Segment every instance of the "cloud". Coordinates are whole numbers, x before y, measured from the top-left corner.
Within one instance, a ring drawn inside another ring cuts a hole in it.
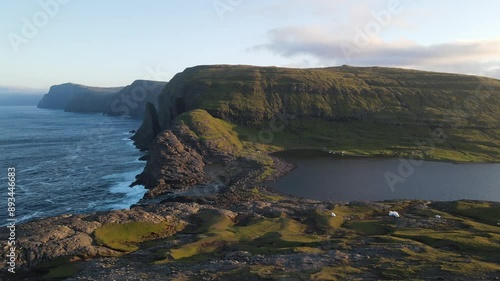
[[[426,70],[454,72],[491,76],[500,79],[500,38],[496,39],[477,41],[459,41],[429,45],[423,45],[413,41],[405,40],[387,42],[379,38],[375,31],[371,34],[362,29],[357,29],[354,33],[347,35],[336,30],[328,30],[321,26],[315,26],[297,27],[292,26],[273,29],[267,32],[268,42],[251,47],[250,51],[269,51],[277,55],[289,58],[306,56],[315,58],[319,65],[334,65],[347,64],[363,66],[373,65],[415,68]]]

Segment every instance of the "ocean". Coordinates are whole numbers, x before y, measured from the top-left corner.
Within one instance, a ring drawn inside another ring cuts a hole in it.
[[[62,214],[75,214],[118,209],[126,209],[141,199],[145,192],[143,186],[128,187],[144,167],[146,163],[137,159],[144,154],[133,146],[130,130],[138,130],[141,123],[139,119],[106,116],[99,114],[87,114],[71,113],[60,110],[39,109],[34,106],[0,106],[0,157],[1,161],[0,180],[4,198],[0,207],[0,224],[5,225],[7,221],[8,168],[16,168],[15,181],[15,217],[18,223],[32,220],[36,218],[54,216]]]

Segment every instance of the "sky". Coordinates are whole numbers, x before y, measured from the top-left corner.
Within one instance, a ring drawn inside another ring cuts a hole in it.
[[[27,89],[48,89],[51,85],[70,82],[94,86],[124,86],[137,79],[143,79],[167,81],[187,67],[209,64],[240,64],[289,67],[321,67],[347,64],[355,66],[383,66],[480,75],[500,79],[500,16],[500,1],[486,0],[297,0],[108,0],[24,0],[20,1],[0,1],[0,86]]]

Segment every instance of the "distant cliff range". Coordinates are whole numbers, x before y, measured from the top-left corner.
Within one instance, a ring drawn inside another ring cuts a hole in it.
[[[165,82],[142,80],[136,80],[130,85],[123,87],[93,87],[71,83],[51,86],[49,92],[43,96],[42,100],[38,104],[38,108],[53,109],[63,109],[69,112],[96,113],[100,113],[117,116],[129,116],[140,117],[144,116],[145,108],[146,103],[150,102],[156,106],[158,96],[166,84]]]

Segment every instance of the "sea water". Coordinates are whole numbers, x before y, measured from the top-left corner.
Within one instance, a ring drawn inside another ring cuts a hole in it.
[[[69,213],[74,214],[117,209],[126,209],[141,199],[146,190],[141,186],[129,187],[136,175],[143,170],[145,163],[138,160],[143,154],[132,145],[130,130],[136,130],[140,126],[141,120],[131,118],[111,117],[100,114],[87,114],[71,113],[60,110],[39,109],[34,106],[0,106],[0,157],[1,161],[0,180],[0,188],[4,189],[0,194],[4,194],[4,209],[0,203],[0,224],[5,226],[7,217],[7,197],[8,189],[7,168],[14,167],[16,171],[15,201],[17,222],[29,221],[35,218],[52,216]]]

